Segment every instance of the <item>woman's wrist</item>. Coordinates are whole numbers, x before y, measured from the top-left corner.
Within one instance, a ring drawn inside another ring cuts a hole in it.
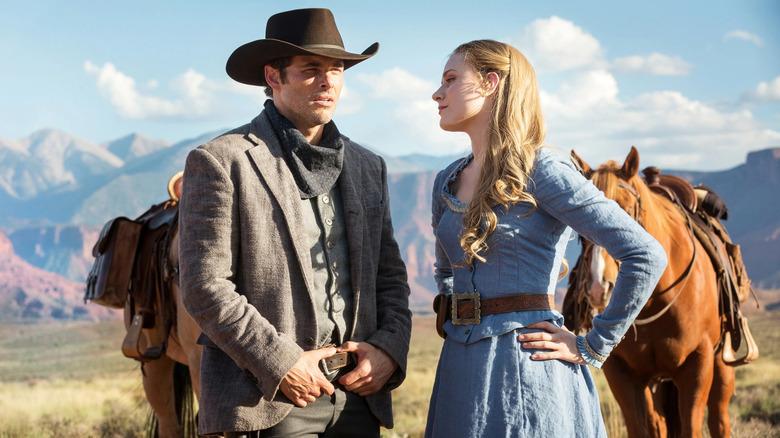
[[[584,360],[590,365],[596,368],[600,369],[607,357],[599,354],[593,350],[591,346],[588,344],[587,339],[583,336],[577,336],[577,346],[580,353]]]

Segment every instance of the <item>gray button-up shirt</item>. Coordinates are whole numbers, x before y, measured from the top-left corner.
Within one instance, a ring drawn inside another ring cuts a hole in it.
[[[310,244],[318,328],[317,347],[332,343],[339,345],[349,338],[348,332],[352,325],[353,301],[350,278],[348,246],[342,206],[339,188],[336,184],[329,192],[313,198],[301,200],[305,222],[305,230]]]

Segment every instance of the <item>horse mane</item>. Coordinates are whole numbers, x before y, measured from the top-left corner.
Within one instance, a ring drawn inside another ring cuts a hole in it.
[[[633,175],[628,181],[636,190],[642,201],[642,210],[640,215],[644,228],[656,237],[663,236],[677,236],[672,232],[674,225],[684,224],[686,220],[679,208],[672,202],[665,197],[654,192],[649,188],[644,180],[637,175]],[[597,171],[592,174],[592,182],[604,193],[607,198],[617,201],[619,189],[618,182],[621,178],[621,169],[613,160],[599,167]]]

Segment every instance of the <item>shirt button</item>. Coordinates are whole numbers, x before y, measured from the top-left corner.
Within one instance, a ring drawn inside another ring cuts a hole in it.
[[[326,218],[325,223],[330,226],[331,224],[332,226],[333,221],[331,219],[327,219]]]
[[[337,262],[333,262],[332,265],[332,267],[334,270],[338,268],[338,266]]]
[[[330,202],[330,198],[326,195],[325,194],[322,198],[322,202],[326,204],[328,204]]]
[[[332,241],[328,241],[327,244],[327,248],[329,249],[333,249],[335,245]]]

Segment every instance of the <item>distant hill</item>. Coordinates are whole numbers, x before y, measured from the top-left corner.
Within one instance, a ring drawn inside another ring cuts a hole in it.
[[[91,248],[103,223],[116,216],[136,217],[152,205],[167,200],[167,181],[175,173],[183,169],[185,159],[190,150],[220,134],[215,131],[173,144],[150,139],[134,134],[100,146],[55,130],[45,130],[20,141],[0,141],[0,229],[4,230],[19,256],[36,267],[60,274],[74,281],[83,281],[92,263]],[[718,191],[730,208],[730,217],[726,224],[733,239],[742,246],[748,272],[757,286],[780,289],[780,147],[749,153],[746,162],[726,171],[708,172],[662,169],[664,173],[677,174],[695,183],[703,183]],[[430,229],[431,187],[437,170],[446,166],[457,157],[436,157],[416,154],[400,157],[385,157],[388,166],[391,204],[395,233],[408,269],[414,307],[428,309],[436,290],[433,278],[433,239]],[[572,265],[579,251],[573,243],[566,257]],[[41,154],[61,157],[42,161],[32,158]],[[654,164],[642,162],[641,168]]]
[[[708,173],[674,172],[694,183],[702,183],[712,188],[723,198],[729,208],[729,219],[724,222],[733,240],[740,245],[749,276],[759,285],[768,288],[780,288],[780,148],[772,148],[749,153],[745,163],[729,170]]]
[[[97,305],[86,305],[83,300],[84,292],[84,283],[71,281],[56,274],[34,267],[15,254],[11,243],[4,234],[0,233],[0,320],[32,319],[37,320],[113,320],[121,318],[121,311],[111,309]]]

